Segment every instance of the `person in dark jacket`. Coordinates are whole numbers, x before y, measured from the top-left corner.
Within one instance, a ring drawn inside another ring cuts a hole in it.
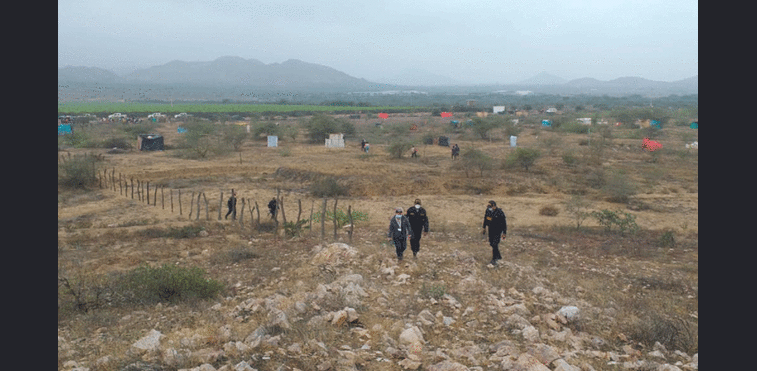
[[[236,201],[237,201],[235,192],[232,188],[232,192],[231,196],[227,202],[228,211],[226,215],[225,214],[225,218],[226,220],[231,213],[232,216],[232,220],[236,220]]]
[[[412,240],[413,236],[413,232],[407,217],[403,216],[403,208],[396,208],[394,217],[390,218],[390,222],[387,237],[391,241],[393,241],[395,247],[398,260],[403,260],[403,254],[406,248],[408,235]]]
[[[492,257],[491,264],[496,265],[498,260],[502,259],[498,246],[501,238],[503,240],[506,238],[507,228],[506,216],[502,210],[498,208],[495,201],[490,200],[487,206],[483,222],[483,234],[486,234],[487,225],[489,229],[488,233],[489,243],[492,248]]]
[[[429,230],[429,224],[426,210],[421,205],[421,199],[415,199],[414,205],[407,209],[406,216],[409,221],[412,231],[413,238],[410,239],[410,246],[413,253],[413,257],[416,257],[420,247],[420,240],[422,235],[427,235]]]
[[[277,201],[275,197],[268,203],[269,212],[271,216],[271,219],[275,219],[276,218],[277,206]]]

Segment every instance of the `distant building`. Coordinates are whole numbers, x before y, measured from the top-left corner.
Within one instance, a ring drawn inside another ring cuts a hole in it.
[[[590,119],[592,118],[578,118],[577,121],[584,125],[591,125],[592,120]]]
[[[557,113],[557,109],[553,107],[549,107],[551,108],[546,109],[546,113],[550,114],[554,114]]]
[[[505,111],[505,106],[493,106],[493,114],[504,113]]]

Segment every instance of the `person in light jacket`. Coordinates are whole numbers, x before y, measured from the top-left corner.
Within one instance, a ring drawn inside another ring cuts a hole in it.
[[[395,208],[395,216],[391,217],[387,237],[391,241],[393,241],[396,251],[397,258],[401,261],[403,258],[403,254],[407,246],[407,237],[413,238],[413,233],[408,218],[403,215],[403,208]]]

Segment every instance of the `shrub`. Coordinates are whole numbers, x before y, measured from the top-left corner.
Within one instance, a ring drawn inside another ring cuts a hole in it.
[[[547,216],[556,216],[560,213],[559,212],[558,208],[553,205],[548,205],[540,208],[539,213],[540,215]]]
[[[115,148],[124,149],[129,149],[133,148],[132,141],[125,138],[110,138],[102,142],[102,147],[109,149]]]
[[[636,194],[636,187],[623,172],[613,172],[605,184],[603,189],[608,198],[607,199],[608,201],[618,203],[629,203],[630,197]]]
[[[258,258],[259,256],[249,247],[241,245],[237,247],[217,253],[211,258],[211,262],[215,264],[233,264],[245,260]]]
[[[75,155],[58,165],[58,184],[65,187],[82,189],[86,189],[92,186],[96,183],[96,164],[97,158],[93,156],[81,155]]]
[[[676,243],[675,239],[674,232],[670,230],[667,230],[661,234],[658,240],[658,243],[660,247],[675,247]]]
[[[309,190],[311,194],[317,197],[322,197],[345,196],[349,195],[349,191],[347,187],[338,184],[335,178],[331,177],[326,177],[318,180],[312,183]]]
[[[413,144],[405,139],[397,139],[392,142],[387,148],[387,152],[389,153],[391,157],[396,158],[402,158],[405,153],[409,151]]]
[[[535,149],[527,148],[521,148],[519,147],[506,158],[505,162],[506,166],[518,166],[522,167],[527,171],[536,161],[541,155],[540,151]]]
[[[139,267],[123,275],[118,286],[120,291],[128,302],[144,304],[153,304],[159,302],[174,302],[196,299],[211,299],[223,291],[223,284],[219,282],[205,277],[205,271],[198,267],[182,267],[170,264],[166,264],[159,268],[153,268],[146,266]]]
[[[670,350],[679,350],[689,354],[698,353],[698,326],[693,322],[676,317],[672,318],[663,317],[662,315],[654,314],[646,317],[638,322],[630,328],[628,332],[630,337],[651,348],[658,342]]]
[[[338,208],[336,212],[337,224],[338,228],[346,225],[350,222],[349,217],[346,212]],[[368,216],[366,213],[355,210],[351,211],[353,225],[359,222],[368,221]],[[326,210],[325,215],[325,221],[333,222],[334,218],[334,212]],[[313,222],[319,223],[321,218],[321,214],[322,213],[318,212],[313,215]]]
[[[446,286],[442,284],[438,285],[433,285],[427,286],[424,282],[420,290],[420,295],[425,298],[432,298],[437,300],[441,300],[447,292]]]
[[[489,170],[493,168],[494,162],[492,158],[482,151],[474,148],[468,148],[462,153],[460,161],[456,161],[452,166],[453,169],[462,169],[465,173],[467,178],[469,176],[469,172],[474,169],[478,169],[482,177],[485,170]]]
[[[595,211],[590,214],[597,219],[598,224],[604,227],[606,232],[611,232],[614,227],[617,226],[619,232],[622,236],[627,231],[635,234],[641,228],[635,223],[636,216],[627,212],[617,211],[612,211],[605,209],[599,211]]]
[[[332,117],[321,114],[315,114],[305,125],[306,129],[308,133],[308,137],[311,143],[321,143],[333,133],[342,133],[346,136],[355,134],[355,125],[348,121],[341,119],[336,119]]]

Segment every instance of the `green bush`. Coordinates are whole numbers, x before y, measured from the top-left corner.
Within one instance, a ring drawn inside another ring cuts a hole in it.
[[[341,227],[349,224],[350,220],[346,212],[338,208],[336,212],[337,223],[337,227]],[[355,225],[359,222],[368,221],[368,216],[366,213],[354,210],[351,211],[352,217],[352,221]],[[334,218],[334,212],[326,210],[325,215],[325,222],[333,222]],[[313,223],[320,223],[322,213],[318,212],[313,215]]]
[[[222,283],[205,277],[205,271],[198,267],[182,267],[170,264],[166,264],[159,268],[152,268],[148,266],[142,266],[124,274],[119,283],[119,290],[124,296],[127,302],[143,304],[152,304],[160,302],[176,302],[197,299],[211,299],[223,291],[224,287]]]
[[[514,166],[518,166],[523,167],[527,171],[536,161],[541,155],[540,151],[535,149],[527,148],[522,148],[518,147],[505,160],[506,167]]]
[[[342,133],[346,136],[355,134],[355,125],[348,121],[343,119],[338,119],[322,114],[315,114],[305,125],[308,137],[311,143],[322,143],[328,138],[330,134],[337,133]]]
[[[679,350],[689,354],[693,354],[698,352],[698,324],[678,317],[669,318],[658,314],[653,314],[647,316],[630,327],[627,331],[631,338],[651,348],[658,342],[670,350]]]
[[[335,178],[331,177],[326,177],[318,180],[312,183],[309,189],[311,194],[317,197],[322,197],[345,196],[349,195],[349,191],[347,187],[338,184]]]
[[[412,143],[405,139],[397,139],[392,142],[386,149],[390,156],[394,158],[402,158],[404,154],[408,152],[413,145]]]
[[[636,216],[627,212],[617,211],[612,211],[605,209],[599,211],[595,211],[590,214],[597,219],[598,224],[604,227],[606,232],[611,232],[614,227],[618,227],[618,231],[622,236],[625,232],[636,233],[641,228],[635,223]]]
[[[75,155],[58,165],[58,184],[62,186],[70,188],[87,189],[94,185],[97,181],[96,176],[96,164],[97,158],[93,156]]]

